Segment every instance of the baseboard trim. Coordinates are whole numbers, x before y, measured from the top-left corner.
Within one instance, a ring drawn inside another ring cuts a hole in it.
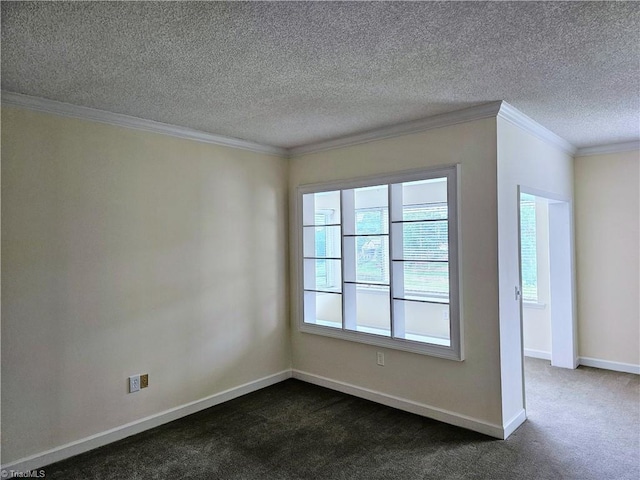
[[[631,364],[604,360],[587,357],[578,357],[578,364],[580,365],[604,369],[627,373],[640,374],[640,365]]]
[[[499,439],[507,439],[506,428],[477,419],[446,410],[390,395],[380,392],[346,383],[299,370],[294,369],[292,373],[293,378],[368,400],[394,408],[430,418],[463,428],[481,433]],[[511,431],[515,430],[522,422],[516,424]]]
[[[505,424],[504,429],[504,439],[508,438],[516,429],[524,423],[527,417],[526,412],[523,408],[521,411],[517,413],[514,417]]]
[[[12,471],[20,477],[20,473],[41,468],[45,466],[145,431],[186,416],[283,381],[292,377],[291,370],[285,370],[239,386],[153,415],[97,434],[0,466],[0,473],[3,478],[12,477],[8,474]]]
[[[547,360],[551,361],[551,353],[549,352],[539,350],[531,349],[524,349],[524,356],[529,357]]]

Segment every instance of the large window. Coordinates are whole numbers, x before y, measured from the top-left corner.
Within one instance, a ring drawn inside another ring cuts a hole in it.
[[[461,360],[461,346],[458,257],[457,166],[375,178],[361,179],[325,185],[311,185],[298,188],[301,226],[301,316],[300,327],[302,331]]]

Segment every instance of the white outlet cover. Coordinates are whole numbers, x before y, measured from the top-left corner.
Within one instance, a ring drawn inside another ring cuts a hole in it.
[[[129,393],[133,393],[139,391],[140,389],[140,375],[129,376]]]

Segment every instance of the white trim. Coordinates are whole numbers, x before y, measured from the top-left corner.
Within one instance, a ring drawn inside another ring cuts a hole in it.
[[[17,472],[24,472],[36,469],[88,451],[139,433],[211,407],[291,378],[291,370],[285,370],[224,391],[126,424],[34,455],[0,466],[1,471],[13,470]]]
[[[538,123],[506,102],[503,101],[497,116],[506,120],[530,133],[549,144],[559,148],[571,155],[575,154],[577,148],[564,139]]]
[[[607,154],[625,152],[640,150],[640,141],[629,141],[620,143],[608,144],[590,147],[579,148],[575,153],[575,157]]]
[[[20,107],[26,109],[120,126],[202,142],[247,150],[255,152],[289,157],[303,155],[385,139],[497,116],[504,118],[550,144],[559,147],[571,155],[582,156],[620,152],[640,149],[640,142],[636,141],[577,149],[573,145],[533,120],[504,101],[496,101],[460,110],[436,115],[422,119],[384,127],[364,132],[291,148],[282,148],[232,137],[224,136],[117,113],[2,90],[2,104],[6,106]]]
[[[267,145],[236,138],[223,136],[174,125],[167,124],[122,114],[60,102],[48,99],[15,93],[2,90],[2,105],[16,107],[75,118],[167,135],[206,143],[219,145],[261,153],[275,155],[286,156],[287,149]]]
[[[551,359],[551,352],[525,348],[524,351],[524,356],[529,357],[541,359],[550,361]]]
[[[522,422],[516,423],[521,418],[522,412],[504,428],[499,425],[489,423],[485,421],[439,408],[365,388],[302,371],[293,368],[293,378],[351,395],[385,405],[394,408],[437,420],[449,424],[484,434],[496,438],[503,439],[507,438],[506,432],[515,430]]]
[[[527,418],[525,409],[521,409],[515,416],[506,423],[503,429],[504,430],[503,437],[505,439],[509,437],[518,427],[522,425]]]
[[[597,368],[604,369],[621,372],[636,374],[640,374],[640,365],[617,362],[598,359],[587,357],[578,357],[578,365]]]
[[[441,114],[422,119],[379,128],[361,133],[295,147],[288,150],[289,156],[299,156],[327,150],[351,146],[375,141],[429,130],[496,116],[500,109],[501,102],[497,101],[476,106],[465,109]]]

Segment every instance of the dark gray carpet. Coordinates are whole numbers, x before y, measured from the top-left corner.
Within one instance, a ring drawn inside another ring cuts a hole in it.
[[[400,479],[552,479],[607,480],[640,478],[640,376],[582,367],[575,371],[551,368],[546,361],[526,359],[528,421],[505,442],[295,380],[284,382],[121,441],[49,466],[45,470],[47,479]]]

